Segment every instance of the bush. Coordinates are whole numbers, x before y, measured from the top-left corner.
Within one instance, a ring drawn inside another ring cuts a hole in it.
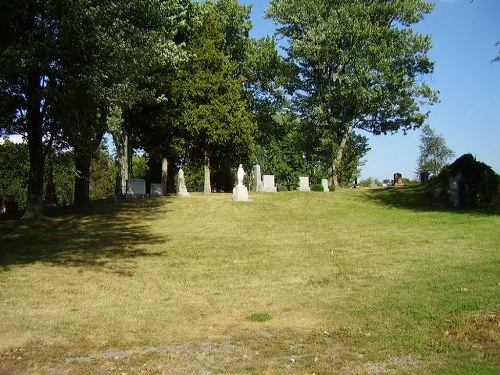
[[[499,177],[490,166],[477,160],[470,154],[464,154],[451,164],[443,168],[441,172],[432,182],[430,186],[436,191],[441,191],[440,197],[446,199],[447,201],[454,200],[456,205],[461,207],[466,206],[485,205],[492,204],[499,193],[500,181]],[[457,191],[453,192],[454,184]]]
[[[311,184],[310,187],[311,191],[322,192],[324,191],[322,190],[324,190],[322,185],[320,184]]]

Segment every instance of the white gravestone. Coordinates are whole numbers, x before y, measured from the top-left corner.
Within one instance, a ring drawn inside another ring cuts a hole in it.
[[[254,191],[259,192],[261,192],[263,188],[263,184],[262,182],[260,165],[255,165],[254,178],[254,182],[253,187]]]
[[[248,195],[248,191],[247,187],[243,185],[243,180],[245,173],[241,164],[240,164],[238,168],[237,175],[237,185],[234,187],[233,192],[233,200],[236,201],[249,201]]]
[[[369,183],[370,187],[377,187],[376,178],[374,177],[370,177],[369,179]]]
[[[299,185],[298,190],[301,191],[310,191],[309,182],[309,177],[299,177]]]
[[[186,187],[185,182],[184,172],[183,172],[182,168],[180,168],[178,174],[178,195],[181,196],[189,196],[189,194]]]
[[[275,185],[275,176],[273,175],[263,175],[263,185],[262,192],[277,192],[277,189]]]
[[[321,183],[323,187],[323,191],[325,192],[329,192],[328,180],[327,179],[323,179],[322,178]]]
[[[162,196],[162,185],[160,184],[153,184],[153,182],[150,186],[150,196],[153,197],[158,197]]]
[[[129,179],[127,182],[127,197],[134,198],[142,198],[146,196],[146,184],[144,179]]]

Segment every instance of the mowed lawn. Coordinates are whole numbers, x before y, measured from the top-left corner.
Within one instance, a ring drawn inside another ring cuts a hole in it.
[[[349,189],[326,193],[304,193],[250,194],[251,202],[233,202],[230,194],[192,195],[188,198],[170,197],[111,203],[95,203],[87,210],[60,209],[48,212],[50,220],[33,224],[11,221],[0,221],[0,374],[455,374],[500,374],[500,209],[465,211],[432,208],[422,203],[419,188],[390,188],[382,189]]]

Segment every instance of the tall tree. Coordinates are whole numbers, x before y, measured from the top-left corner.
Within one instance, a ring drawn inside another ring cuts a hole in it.
[[[417,171],[418,176],[422,173],[429,173],[430,176],[437,176],[443,168],[454,155],[454,152],[446,146],[446,142],[444,137],[435,133],[434,129],[430,125],[426,124],[421,129],[420,143],[419,147],[420,151],[418,162]]]
[[[223,30],[216,16],[212,3],[206,3],[199,25],[195,29],[194,37],[188,46],[189,60],[182,68],[174,90],[177,103],[182,113],[181,120],[189,133],[192,158],[202,161],[205,166],[206,174],[206,192],[210,191],[210,173],[212,165],[236,165],[249,157],[253,143],[253,135],[255,131],[255,125],[246,109],[246,102],[243,96],[243,78],[236,75],[237,65],[228,58],[222,51],[225,40]]]
[[[51,137],[54,133],[54,123],[50,114],[50,109],[54,101],[55,70],[57,59],[56,41],[57,37],[57,1],[48,0],[43,2],[32,0],[24,1],[22,5],[16,2],[1,0],[0,5],[3,20],[0,24],[0,90],[0,128],[4,131],[12,133],[25,134],[28,142],[30,165],[28,180],[27,205],[25,219],[37,219],[43,217],[43,182],[45,158],[51,147]]]
[[[61,58],[61,92],[58,120],[64,123],[64,130],[69,143],[75,149],[75,162],[78,173],[75,182],[75,204],[87,204],[89,200],[89,183],[91,159],[96,153],[108,126],[108,117],[112,108],[130,106],[141,97],[142,93],[137,88],[138,83],[142,81],[145,74],[159,63],[174,58],[176,51],[176,47],[172,40],[174,26],[173,17],[178,10],[179,1],[144,0],[140,2],[129,0],[114,3],[98,0],[92,0],[90,4],[86,1],[75,1],[65,9],[65,17],[60,30]]]
[[[405,0],[392,2],[363,0],[312,0],[308,2],[297,0],[271,0],[267,14],[279,24],[278,32],[288,40],[287,52],[289,61],[297,72],[294,98],[295,110],[300,116],[307,132],[314,132],[330,166],[330,181],[339,186],[339,170],[350,139],[356,130],[363,130],[377,135],[409,130],[420,127],[427,116],[422,106],[437,101],[436,93],[421,78],[433,71],[433,64],[426,55],[431,47],[430,37],[416,33],[409,26],[421,20],[424,15],[432,10],[433,5],[423,0]]]

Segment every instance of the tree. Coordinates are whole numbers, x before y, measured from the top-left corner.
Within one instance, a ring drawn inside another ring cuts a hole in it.
[[[278,33],[288,39],[288,60],[297,74],[292,86],[294,90],[294,110],[301,118],[303,129],[308,133],[315,133],[316,145],[329,165],[330,179],[335,186],[339,186],[339,171],[350,140],[356,130],[363,130],[377,135],[409,130],[420,127],[427,116],[420,108],[426,104],[431,104],[437,100],[436,93],[420,79],[433,71],[433,64],[426,55],[431,46],[430,37],[415,33],[410,26],[422,19],[423,15],[431,11],[433,5],[423,0],[407,0],[392,2],[349,0],[314,0],[307,2],[296,0],[271,0],[267,15],[279,23]]]
[[[454,155],[453,151],[447,147],[444,137],[437,135],[431,126],[426,124],[421,128],[420,146],[419,144],[420,153],[417,164],[418,165],[416,173],[419,177],[423,173],[429,173],[429,176],[437,176],[443,168]]]
[[[193,38],[188,45],[189,60],[184,64],[179,73],[179,79],[175,81],[174,96],[177,105],[181,111],[181,122],[188,132],[190,148],[190,159],[204,163],[206,175],[205,184],[207,193],[211,191],[210,178],[211,167],[219,168],[246,162],[251,154],[254,133],[256,129],[255,125],[246,109],[246,102],[243,94],[243,78],[237,75],[237,65],[228,58],[222,51],[222,47],[226,41],[222,27],[218,21],[212,3],[208,2],[204,7],[200,22],[195,29]]]
[[[0,144],[0,197],[7,195],[13,195],[20,206],[26,207],[27,193],[26,188],[29,176],[29,152],[27,144],[23,143],[14,143],[6,139],[3,144]]]
[[[56,43],[57,35],[57,1],[48,0],[43,2],[28,0],[21,5],[16,2],[1,0],[0,5],[3,21],[0,25],[0,91],[0,115],[2,132],[25,134],[28,143],[30,166],[27,184],[28,186],[25,219],[38,219],[43,217],[43,182],[45,158],[51,147],[55,124],[50,113],[54,100],[54,92],[57,55]]]

